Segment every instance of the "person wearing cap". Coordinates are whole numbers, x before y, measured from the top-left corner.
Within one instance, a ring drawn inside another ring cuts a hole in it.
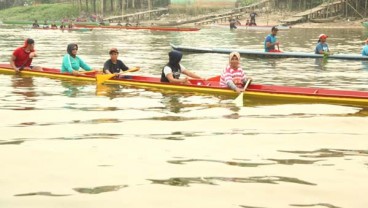
[[[84,73],[78,70],[81,68],[84,69],[86,71],[90,71],[92,72],[97,70],[94,70],[87,64],[78,56],[77,57],[78,45],[74,43],[70,43],[72,44],[68,44],[67,49],[67,53],[68,54],[64,55],[62,62],[61,71],[63,73],[70,73],[76,75]]]
[[[264,44],[265,52],[280,52],[279,47],[279,42],[278,42],[276,37],[278,30],[278,28],[274,26],[274,27],[271,28],[271,34],[268,35],[265,39]],[[274,47],[277,46],[277,49]]]
[[[182,58],[182,53],[178,51],[174,50],[168,53],[169,57],[169,61],[164,67],[162,70],[161,77],[161,82],[167,82],[179,84],[190,84],[188,77],[183,78],[179,78],[181,74],[184,74],[192,78],[206,80],[185,68],[180,62]]]
[[[37,57],[37,54],[34,48],[34,44],[35,44],[34,40],[30,38],[26,39],[23,46],[18,48],[14,50],[10,59],[10,66],[17,72],[18,72],[24,69],[29,69],[41,71],[43,69],[39,66],[32,66],[31,64],[34,57]]]
[[[227,87],[239,93],[243,92],[244,90],[244,86],[248,79],[252,80],[251,78],[247,78],[247,77],[242,68],[240,64],[240,54],[237,52],[231,52],[229,56],[229,63],[228,65],[223,71],[220,78],[220,86],[223,87]]]
[[[122,61],[118,59],[119,52],[118,52],[117,48],[112,48],[109,50],[110,58],[104,64],[103,69],[103,73],[108,74],[117,74],[121,72],[121,71],[125,71],[129,69]]]
[[[368,56],[368,37],[365,41],[365,45],[363,47],[361,54],[364,56]]]
[[[328,36],[324,34],[320,34],[319,37],[319,39],[315,49],[315,54],[329,54],[330,50],[329,49],[328,43],[327,45],[326,40],[328,37]]]

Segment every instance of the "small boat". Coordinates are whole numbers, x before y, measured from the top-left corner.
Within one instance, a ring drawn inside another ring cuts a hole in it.
[[[271,30],[273,26],[263,25],[250,25],[252,26],[246,25],[236,25],[237,29],[255,30],[267,30],[271,31]],[[202,25],[205,27],[224,28],[229,29],[230,27],[228,22],[227,24],[221,23],[223,24],[218,24]],[[291,28],[290,26],[286,25],[273,25],[280,30],[287,30]]]
[[[322,58],[335,59],[358,60],[368,60],[368,56],[363,56],[360,54],[339,54],[325,55],[312,53],[300,52],[266,52],[262,50],[249,49],[227,48],[209,48],[195,47],[181,46],[177,46],[173,44],[170,44],[173,49],[185,52],[200,53],[222,53],[229,54],[234,51],[238,52],[242,55],[261,57],[270,58]]]
[[[291,87],[270,85],[250,84],[245,93],[244,92],[246,98],[255,98],[279,100],[290,102],[323,103],[329,103],[349,105],[366,106],[368,105],[368,91],[335,90],[331,89],[298,87]],[[102,82],[106,84],[114,84],[151,89],[160,89],[169,90],[210,94],[221,95],[226,95],[235,97],[239,95],[231,89],[222,87],[219,84],[219,76],[214,77],[207,81],[191,79],[191,85],[183,85],[160,82],[160,77],[137,76],[133,75],[129,75],[118,78],[111,78]],[[105,76],[103,75],[97,75],[98,80],[100,76]]]
[[[43,71],[26,70],[26,69],[21,71],[22,74],[29,75],[46,77],[53,78],[57,78],[73,80],[74,80],[95,81],[95,77],[96,73],[94,72],[87,72],[83,74],[79,75],[75,75],[71,74],[63,73],[60,72],[60,69],[50,68],[43,68]],[[15,70],[8,64],[0,64],[0,73],[7,74],[15,74]]]
[[[341,16],[332,16],[334,17],[322,18],[317,18],[309,19],[310,22],[317,23],[324,23],[333,22],[339,17]]]
[[[117,29],[136,30],[144,30],[163,31],[198,31],[201,29],[199,28],[181,27],[172,27],[154,26],[123,26],[113,25],[105,26],[101,25],[97,26],[88,26],[86,25],[82,26],[76,25],[76,27],[90,28],[109,29]]]

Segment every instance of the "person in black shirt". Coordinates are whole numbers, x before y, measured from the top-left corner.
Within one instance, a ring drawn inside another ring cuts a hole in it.
[[[36,19],[32,25],[33,28],[39,28],[40,27]]]
[[[122,61],[118,59],[118,55],[119,53],[117,49],[115,48],[111,48],[109,52],[110,56],[110,60],[109,58],[104,64],[103,68],[103,72],[106,74],[117,74],[123,71],[125,71],[129,69]]]

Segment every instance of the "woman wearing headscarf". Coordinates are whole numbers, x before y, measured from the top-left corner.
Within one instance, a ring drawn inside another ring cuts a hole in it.
[[[94,70],[88,65],[78,56],[77,57],[78,45],[74,43],[72,43],[67,46],[67,53],[68,54],[64,55],[62,62],[61,72],[64,73],[80,74],[79,69],[81,68],[85,70],[86,71],[97,71],[95,70]]]
[[[184,74],[192,78],[198,79],[202,79],[204,80],[205,79],[188,70],[182,65],[181,66],[180,62],[182,58],[182,53],[178,51],[174,50],[170,52],[169,53],[169,61],[163,69],[162,71],[161,78],[161,82],[167,82],[181,84],[190,84],[188,77],[183,78],[179,78],[181,74]]]
[[[252,78],[247,78],[247,77],[240,65],[240,54],[237,52],[231,52],[229,56],[229,64],[223,71],[220,78],[220,86],[225,87],[231,88],[233,90],[239,93],[243,91],[243,87],[247,80]]]

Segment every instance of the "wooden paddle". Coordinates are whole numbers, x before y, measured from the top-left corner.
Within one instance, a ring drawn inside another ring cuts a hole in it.
[[[251,81],[251,79],[247,79],[247,81],[243,89],[243,93],[242,91],[238,96],[233,102],[235,105],[239,107],[243,106],[243,96],[244,92],[247,88],[249,85]]]
[[[120,76],[118,75],[124,74],[130,72],[135,72],[140,70],[141,69],[137,67],[133,67],[135,68],[132,68],[117,74],[97,74],[96,77],[97,84],[99,85],[105,82],[105,81],[110,79],[115,76]]]

